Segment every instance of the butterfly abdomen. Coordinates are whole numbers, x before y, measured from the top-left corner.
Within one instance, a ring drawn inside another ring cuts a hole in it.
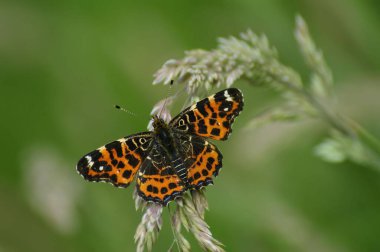
[[[181,180],[185,185],[188,185],[187,170],[181,157],[177,155],[175,155],[172,160],[171,165],[175,172]]]

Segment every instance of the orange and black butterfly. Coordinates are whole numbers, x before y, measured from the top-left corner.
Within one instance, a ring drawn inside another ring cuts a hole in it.
[[[87,154],[78,161],[77,170],[86,180],[98,182],[102,181],[111,183],[115,186],[126,188],[137,175],[137,189],[138,195],[147,201],[152,201],[166,206],[170,201],[180,196],[188,189],[199,189],[212,183],[212,176],[217,176],[222,164],[222,155],[215,145],[209,142],[208,139],[219,140],[226,140],[231,132],[231,126],[243,107],[243,96],[239,89],[229,88],[202,100],[187,108],[169,122],[168,124],[156,116],[153,117],[153,131],[139,133],[125,137],[101,147]]]

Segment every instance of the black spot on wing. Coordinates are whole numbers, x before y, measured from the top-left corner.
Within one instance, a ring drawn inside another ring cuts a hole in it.
[[[191,122],[195,122],[196,120],[196,118],[194,114],[194,111],[190,111],[186,114],[189,116],[189,120],[190,124]]]
[[[212,168],[212,163],[206,163],[206,168],[209,170],[213,169]]]
[[[137,159],[134,155],[130,154],[128,154],[124,157],[128,160],[129,165],[133,166],[131,167],[136,167],[139,163],[139,159]]]
[[[230,123],[227,121],[225,121],[222,123],[223,127],[228,128],[230,128]]]
[[[158,192],[159,192],[157,187],[153,186],[153,192],[154,194],[158,194]]]
[[[128,170],[128,169],[123,172],[123,177],[127,179],[129,179],[130,178],[132,174],[131,170]]]
[[[232,102],[227,101],[223,101],[222,104],[221,104],[219,109],[223,111],[230,111],[232,107]]]
[[[103,171],[108,172],[112,171],[112,167],[108,165],[106,165],[103,167]]]
[[[116,184],[117,180],[117,176],[118,175],[114,174],[109,177],[111,181],[115,184]]]
[[[117,167],[118,168],[124,168],[125,166],[125,165],[123,161],[119,161]]]
[[[222,111],[220,112],[219,113],[219,117],[223,118],[226,117],[227,113],[223,111]]]
[[[202,175],[204,176],[208,176],[208,171],[205,169],[202,170]]]
[[[202,175],[198,172],[194,174],[194,179],[196,180],[200,178],[201,176]]]
[[[174,183],[169,183],[169,185],[168,185],[170,189],[173,189],[177,187],[178,186]]]
[[[102,171],[106,168],[107,169],[112,169],[107,165],[109,164],[105,161],[96,161],[91,168],[93,170],[97,172],[101,172]],[[99,168],[102,167],[102,169]]]
[[[121,143],[119,141],[115,141],[110,143],[106,145],[105,146],[106,150],[110,153],[111,157],[111,159],[113,159],[112,150],[115,150],[118,157],[122,157],[123,156],[123,152]]]
[[[205,117],[208,116],[208,113],[205,108],[207,103],[209,103],[209,101],[206,97],[206,99],[199,101],[196,105],[196,107],[201,114]]]
[[[133,139],[129,139],[125,141],[125,142],[127,146],[130,151],[134,151],[137,147],[136,144],[131,140]]]
[[[223,90],[218,92],[213,96],[213,97],[216,102],[219,102],[225,100],[226,98],[224,95],[225,90]]]
[[[149,192],[153,192],[153,186],[152,185],[148,185],[147,188],[148,193]]]
[[[213,157],[208,157],[207,162],[208,163],[212,164],[213,162],[214,164],[215,160]]]
[[[88,165],[88,161],[86,157],[85,156],[83,157],[78,161],[77,166],[77,171],[84,176],[87,174],[88,174],[89,170]]]
[[[94,161],[99,160],[97,159],[101,158],[102,154],[99,150],[95,150],[91,152],[84,156],[84,158],[87,156],[91,157],[91,160]]]
[[[218,128],[214,128],[211,130],[211,134],[215,136],[219,136],[220,132],[220,129]]]

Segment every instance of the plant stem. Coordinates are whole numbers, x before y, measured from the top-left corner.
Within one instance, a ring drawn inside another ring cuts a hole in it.
[[[278,76],[274,74],[269,74],[269,76],[278,82],[284,85],[289,89],[294,92],[300,95],[311,105],[317,110],[320,114],[332,127],[340,132],[345,135],[352,138],[359,138],[372,150],[380,157],[380,141],[363,127],[361,125],[349,118],[341,116],[335,112],[328,109],[317,99],[306,90],[302,88],[300,88],[295,84],[282,78],[278,78]],[[252,80],[249,81],[252,83]]]
[[[356,137],[356,132],[351,128],[344,124],[342,120],[340,119],[341,117],[336,113],[331,112],[331,110],[325,108],[325,106],[317,99],[313,96],[306,90],[298,87],[294,84],[292,82],[277,78],[277,76],[273,75],[270,76],[278,82],[283,84],[288,88],[300,95],[304,97],[306,101],[307,101],[318,111],[319,111],[323,118],[334,128],[342,133],[347,136],[354,137]]]
[[[344,118],[346,121],[351,127],[351,128],[355,130],[360,138],[364,140],[362,141],[368,145],[366,146],[372,147],[370,148],[376,152],[376,153],[380,154],[380,141],[373,135],[369,132],[362,126],[358,123],[350,118]]]

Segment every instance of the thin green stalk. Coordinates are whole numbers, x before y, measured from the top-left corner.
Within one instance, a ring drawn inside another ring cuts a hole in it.
[[[363,141],[363,142],[373,150],[380,156],[380,141],[373,135],[369,132],[362,126],[358,123],[350,118],[344,118],[351,127],[352,128],[353,128],[358,135]]]
[[[359,137],[368,147],[380,156],[380,141],[363,127],[359,124],[353,120],[347,117],[343,117],[336,113],[332,112],[328,109],[306,90],[298,88],[296,85],[288,81],[285,81],[276,77],[275,75],[271,75],[272,78],[276,79],[276,81],[281,83],[291,90],[304,97],[322,116],[331,126],[337,130],[345,135],[350,137],[355,138]]]
[[[279,82],[285,85],[290,89],[295,92],[303,96],[307,102],[308,101],[317,111],[319,111],[323,118],[333,127],[345,135],[352,137],[355,137],[356,135],[353,130],[345,125],[339,118],[341,117],[337,114],[332,112],[328,109],[326,109],[324,105],[317,100],[317,99],[304,89],[300,89],[294,84],[293,83],[276,78],[277,77],[273,75],[272,77],[278,82]]]
[[[330,110],[326,109],[317,99],[304,89],[300,89],[290,83],[286,82],[281,82],[283,83],[293,90],[303,95],[310,104],[314,106],[331,125],[342,133],[346,135],[354,138],[358,137],[363,140],[363,142],[380,156],[380,141],[357,122],[350,118],[341,116],[339,114],[330,112]]]
[[[291,82],[282,80],[282,79],[277,78],[277,76],[273,74],[269,74],[270,77],[274,79],[278,82],[284,84],[287,88],[301,96],[321,114],[322,116],[331,126],[339,131],[345,135],[353,137],[355,135],[352,129],[349,128],[339,120],[337,115],[335,115],[332,113],[327,109],[313,96],[305,90],[303,89],[298,88],[296,85]],[[247,78],[244,79],[248,80],[251,84],[255,84],[254,83],[251,79]]]

